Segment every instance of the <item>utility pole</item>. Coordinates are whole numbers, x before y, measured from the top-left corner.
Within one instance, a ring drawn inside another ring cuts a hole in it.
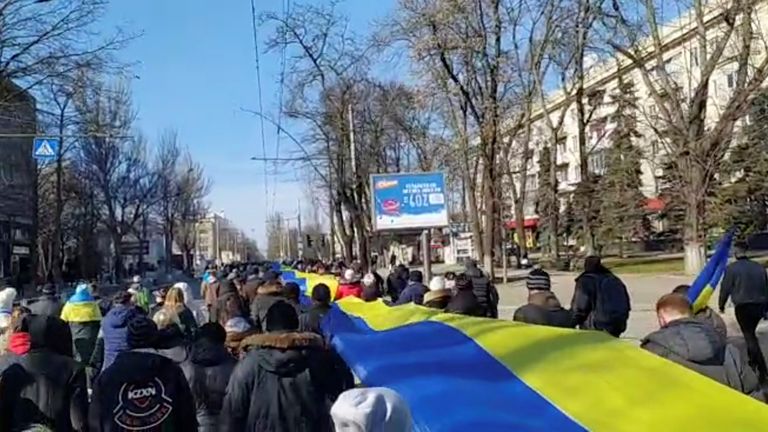
[[[297,218],[298,234],[297,244],[298,248],[298,258],[303,260],[304,252],[304,248],[307,246],[304,243],[302,227],[301,201],[299,198],[298,203],[298,214]]]

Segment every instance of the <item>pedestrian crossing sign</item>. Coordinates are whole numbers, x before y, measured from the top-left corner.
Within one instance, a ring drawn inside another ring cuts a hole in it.
[[[34,139],[33,153],[33,157],[39,161],[50,161],[56,159],[59,152],[60,141],[56,138],[41,138],[39,137]]]

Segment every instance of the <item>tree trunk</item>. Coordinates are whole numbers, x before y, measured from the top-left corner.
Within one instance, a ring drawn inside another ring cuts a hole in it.
[[[122,235],[116,232],[112,232],[112,239],[114,256],[113,258],[114,272],[117,282],[123,277],[123,264],[121,244],[122,239]]]
[[[687,275],[696,275],[704,267],[706,260],[706,250],[702,225],[702,205],[696,197],[692,196],[686,200],[685,217],[685,222],[683,234],[684,240],[684,268]]]
[[[494,266],[493,257],[493,252],[495,232],[495,202],[493,188],[492,170],[485,161],[483,168],[484,172],[482,190],[483,188],[483,197],[485,208],[485,216],[483,226],[483,264],[486,272],[493,278],[493,270]]]
[[[549,221],[549,234],[548,238],[550,258],[555,261],[559,259],[559,240],[558,236],[559,228],[559,199],[558,195],[559,183],[557,177],[557,139],[555,142],[550,153],[550,171],[549,173],[553,196],[551,213],[548,217]]]

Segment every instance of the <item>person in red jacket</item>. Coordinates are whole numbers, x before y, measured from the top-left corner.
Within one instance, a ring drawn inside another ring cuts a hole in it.
[[[360,275],[356,273],[353,269],[348,269],[344,272],[344,276],[341,281],[336,292],[335,300],[339,300],[346,297],[351,296],[361,298],[363,290]]]

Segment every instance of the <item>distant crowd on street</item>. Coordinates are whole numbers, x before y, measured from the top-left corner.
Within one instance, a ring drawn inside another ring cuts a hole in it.
[[[151,288],[137,275],[126,288],[107,298],[100,296],[98,285],[81,283],[69,298],[61,300],[53,285],[43,287],[40,298],[14,305],[17,293],[12,287],[0,291],[0,431],[106,431],[139,430],[214,431],[409,431],[412,427],[411,407],[393,389],[361,387],[343,358],[333,348],[323,323],[334,302],[348,297],[395,306],[411,303],[443,312],[498,320],[500,294],[493,280],[474,262],[467,263],[463,272],[449,272],[426,281],[421,271],[393,264],[386,278],[355,263],[300,261],[284,263],[296,271],[336,277],[339,283],[335,293],[327,284],[315,284],[309,298],[270,263],[248,263],[208,268],[200,281],[200,300],[187,282]],[[660,328],[643,339],[640,347],[762,401],[768,372],[755,332],[757,325],[768,311],[768,277],[763,267],[748,258],[742,247],[722,280],[718,305],[721,314],[730,298],[747,345],[746,359],[728,340],[727,327],[718,312],[706,307],[694,313],[684,284],[659,299],[655,308]],[[516,309],[513,320],[528,324],[601,331],[618,338],[626,331],[632,303],[625,284],[593,255],[585,259],[583,272],[576,278],[570,309],[564,308],[552,290],[551,276],[538,266],[527,274],[528,303]]]

